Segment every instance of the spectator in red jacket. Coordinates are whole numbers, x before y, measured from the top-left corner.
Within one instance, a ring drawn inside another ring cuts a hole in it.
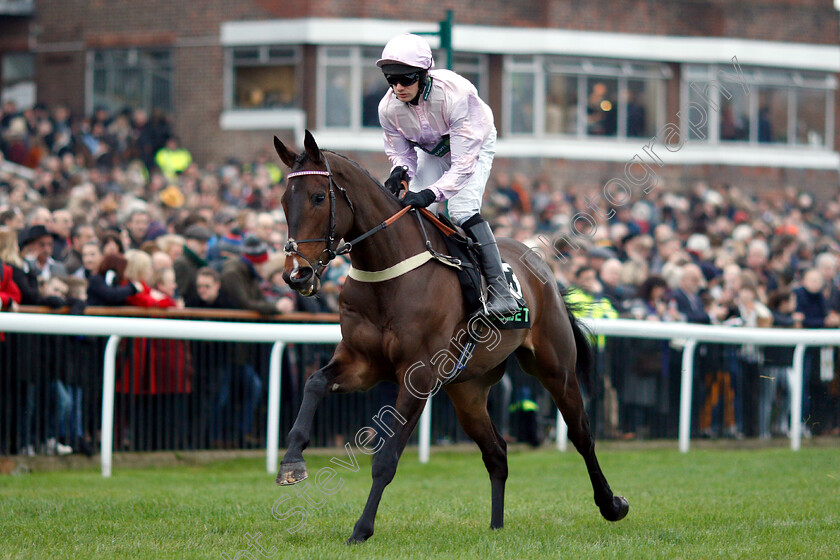
[[[0,226],[0,311],[17,311],[22,297],[20,288],[14,280],[15,270],[13,266],[16,263],[23,264],[17,252],[17,244],[18,244],[16,231],[6,227]]]
[[[140,412],[152,414],[149,420],[156,426],[152,433],[165,433],[172,436],[173,430],[169,427],[173,420],[172,415],[178,411],[187,411],[186,396],[192,392],[194,369],[189,347],[183,340],[134,338],[132,342],[130,361],[123,364],[122,373],[116,384],[116,392],[142,397],[136,402],[152,407]],[[128,250],[126,254],[127,266],[125,270],[125,280],[141,284],[141,290],[126,299],[129,305],[166,309],[179,306],[172,296],[149,286],[153,281],[152,260],[148,253],[138,250]],[[186,421],[179,423],[174,435],[178,441],[162,442],[165,448],[184,445],[183,439],[186,435]],[[170,284],[174,284],[174,271],[168,268],[170,279],[157,283],[166,290]],[[135,441],[134,449],[150,448],[151,441]]]
[[[0,258],[0,311],[17,311],[21,300],[21,293],[19,288],[13,278],[13,269]],[[0,227],[0,247],[6,244],[16,244],[16,233],[8,228]]]
[[[13,273],[12,268],[4,263],[0,262],[0,311],[18,311],[21,295],[20,291],[13,279]]]

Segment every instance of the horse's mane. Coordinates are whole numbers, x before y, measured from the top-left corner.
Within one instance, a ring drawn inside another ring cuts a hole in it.
[[[351,164],[369,178],[376,186],[390,197],[392,198],[396,198],[391,191],[370,174],[370,172],[358,163],[345,155],[329,150],[322,150],[322,152],[327,152],[340,158]]]

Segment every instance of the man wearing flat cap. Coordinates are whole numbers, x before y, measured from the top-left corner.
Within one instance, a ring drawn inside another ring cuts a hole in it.
[[[208,241],[213,236],[208,228],[199,224],[194,224],[187,228],[183,234],[185,239],[183,253],[173,263],[179,294],[186,300],[191,301],[198,297],[196,286],[196,277],[199,269],[208,265],[207,259]]]
[[[35,271],[39,279],[46,281],[55,276],[66,276],[67,272],[63,264],[53,259],[52,255],[54,244],[53,236],[44,225],[39,224],[31,226],[25,230],[20,242],[21,255]]]
[[[262,292],[260,284],[265,272],[265,268],[269,260],[268,245],[256,236],[250,235],[244,239],[241,248],[242,252],[239,258],[230,258],[224,264],[221,277],[222,289],[232,297],[242,309],[250,309],[265,315],[283,313],[289,311],[287,298],[282,298],[275,303],[268,302]]]

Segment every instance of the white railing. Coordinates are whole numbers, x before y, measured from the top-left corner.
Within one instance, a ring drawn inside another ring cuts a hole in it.
[[[279,442],[281,359],[283,349],[287,343],[338,343],[341,338],[339,324],[238,323],[218,321],[190,321],[186,320],[3,313],[0,317],[0,331],[66,335],[103,336],[109,338],[106,345],[104,366],[101,445],[101,464],[103,476],[110,476],[112,464],[114,393],[118,342],[124,337],[269,343],[273,344],[269,368],[266,468],[269,473],[277,470]],[[840,329],[802,330],[710,326],[679,323],[658,323],[621,319],[584,321],[592,334],[611,336],[665,340],[682,339],[686,341],[682,356],[679,434],[679,449],[684,452],[689,451],[694,350],[698,342],[766,345],[795,347],[791,396],[791,450],[800,448],[803,365],[805,349],[811,347],[840,345]],[[428,462],[430,442],[431,404],[429,399],[421,419],[419,429],[420,457],[422,462]],[[557,448],[566,450],[566,427],[558,411],[557,422]]]
[[[269,372],[266,464],[269,472],[276,471],[278,458],[282,351],[287,343],[339,343],[341,336],[339,324],[310,324],[252,323],[166,319],[29,314],[25,313],[3,313],[0,317],[0,332],[16,332],[67,335],[107,336],[103,374],[101,449],[101,468],[103,476],[110,477],[112,468],[114,407],[117,348],[122,337],[143,337],[165,339],[273,343],[269,364]]]
[[[840,329],[815,330],[811,329],[784,329],[733,327],[666,322],[661,323],[623,319],[593,319],[584,321],[592,333],[622,337],[667,340],[682,339],[686,341],[682,356],[679,431],[679,448],[683,453],[689,450],[694,352],[697,342],[711,342],[733,344],[749,344],[794,347],[792,384],[791,389],[791,426],[790,431],[791,449],[795,451],[800,448],[803,369],[805,349],[810,346],[840,346]],[[558,413],[558,448],[566,448],[560,437],[566,428],[560,429],[562,419]]]

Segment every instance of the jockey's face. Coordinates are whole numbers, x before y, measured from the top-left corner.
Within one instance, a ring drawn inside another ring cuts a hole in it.
[[[409,102],[417,96],[419,89],[419,80],[407,86],[397,83],[391,86],[398,100],[402,102]]]

